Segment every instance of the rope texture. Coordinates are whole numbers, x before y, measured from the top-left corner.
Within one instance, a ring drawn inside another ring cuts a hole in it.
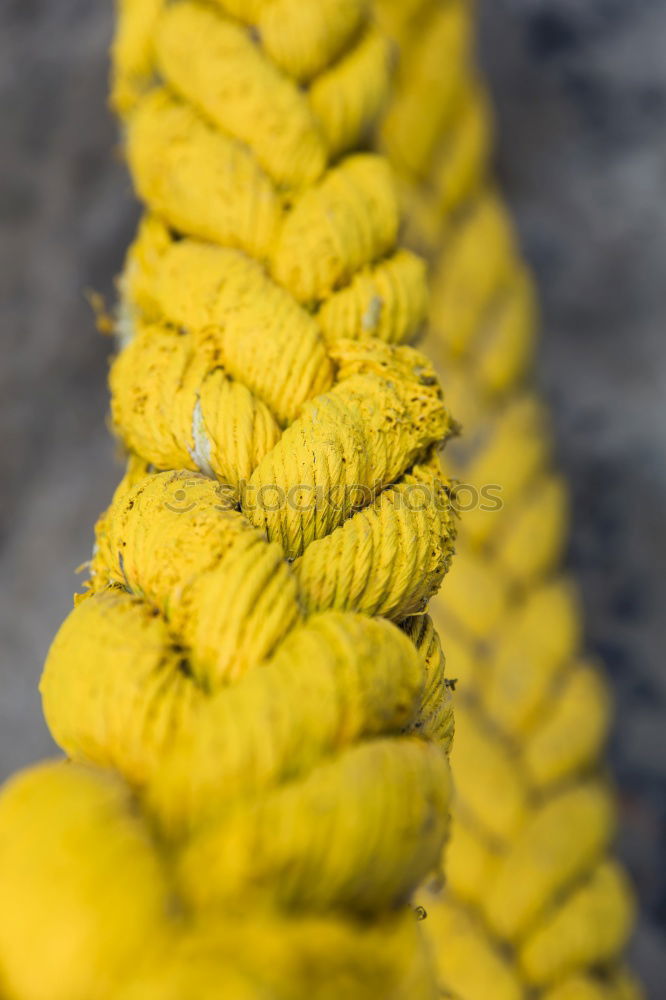
[[[488,177],[492,130],[487,100],[479,83],[473,56],[474,5],[466,0],[377,0],[383,26],[399,44],[401,56],[396,93],[382,124],[380,142],[398,173],[409,226],[408,242],[430,261],[432,295],[425,348],[434,359],[464,432],[445,454],[446,474],[459,482],[458,501],[464,512],[453,567],[431,609],[447,654],[447,673],[456,679],[456,735],[451,759],[455,791],[451,838],[445,855],[446,889],[435,883],[419,895],[437,958],[440,989],[458,1000],[633,1000],[641,994],[621,960],[633,919],[633,902],[625,876],[610,852],[615,813],[602,759],[609,722],[609,693],[600,671],[581,651],[581,613],[577,596],[561,565],[567,525],[567,495],[553,462],[547,416],[531,385],[530,366],[537,326],[532,285],[518,253],[508,216]]]
[[[199,6],[127,0],[117,47],[116,107],[128,118],[128,152],[137,187],[149,209],[124,271],[120,329],[127,345],[112,369],[114,423],[135,457],[98,532],[89,593],[65,623],[50,654],[43,681],[45,710],[55,736],[72,759],[119,770],[129,785],[83,764],[42,766],[15,780],[0,801],[0,981],[7,997],[79,997],[434,996],[419,931],[426,931],[436,958],[439,994],[466,1000],[539,996],[554,1000],[628,1000],[638,992],[618,962],[632,911],[624,880],[608,853],[613,811],[598,760],[608,718],[607,694],[595,668],[579,659],[579,609],[558,569],[566,518],[565,490],[552,470],[543,411],[525,383],[534,326],[531,292],[500,203],[486,181],[489,117],[468,57],[469,13],[465,4],[382,0],[379,13],[402,48],[401,85],[381,138],[401,177],[411,242],[433,262],[430,340],[465,426],[464,441],[447,451],[447,471],[467,484],[501,486],[502,509],[468,511],[454,571],[434,605],[459,687],[455,754],[456,815],[446,859],[448,889],[431,881],[423,892],[424,922],[396,905],[433,866],[442,841],[450,717],[438,642],[423,608],[447,567],[454,530],[438,504],[404,514],[399,491],[442,499],[448,492],[434,464],[433,445],[451,430],[426,360],[394,345],[412,341],[425,315],[424,273],[417,257],[395,248],[395,210],[382,161],[366,155],[339,158],[366,132],[386,90],[387,50],[358,3],[225,2]],[[319,503],[342,485],[342,504]],[[341,426],[351,434],[330,459]]]
[[[439,641],[425,609],[449,566],[455,532],[448,487],[436,451],[455,429],[430,361],[408,345],[422,326],[427,302],[425,266],[398,244],[399,202],[385,157],[361,151],[387,93],[390,51],[361,0],[219,0],[215,2],[126,0],[120,6],[113,103],[124,119],[129,170],[146,211],[122,277],[119,331],[124,345],[111,370],[113,424],[131,456],[127,473],[98,526],[89,585],[55,639],[41,681],[44,709],[52,734],[70,761],[39,765],[10,782],[0,799],[0,989],[8,1000],[179,1000],[186,998],[436,997],[434,970],[410,896],[427,874],[438,868],[449,818],[451,707]]]

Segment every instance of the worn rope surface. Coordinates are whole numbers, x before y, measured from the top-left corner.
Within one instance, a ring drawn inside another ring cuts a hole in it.
[[[567,525],[567,495],[553,464],[547,418],[529,379],[536,324],[531,283],[517,252],[507,214],[487,176],[491,133],[488,107],[472,59],[473,4],[460,0],[377,0],[383,24],[401,47],[397,92],[384,121],[380,143],[398,171],[408,215],[410,243],[430,260],[432,293],[426,350],[434,357],[464,431],[444,456],[448,475],[460,481],[461,530],[452,571],[431,607],[447,654],[447,672],[457,680],[456,731],[452,759],[455,793],[452,835],[445,854],[446,891],[432,885],[420,897],[437,958],[440,988],[460,1000],[633,1000],[640,991],[622,965],[622,955],[633,920],[633,904],[625,877],[610,853],[615,811],[601,760],[609,721],[609,695],[603,676],[581,651],[581,611],[572,584],[561,568]]]
[[[370,198],[383,225],[382,183],[364,158],[317,181],[368,125],[385,91],[386,51],[380,33],[364,24],[362,4],[229,1],[200,9],[242,19],[267,60],[246,65],[247,42],[194,28],[175,8],[150,46],[161,2],[127,0],[115,100],[130,122],[129,150],[138,185],[149,209],[125,270],[121,331],[128,344],[112,371],[114,422],[136,457],[100,530],[90,593],[61,630],[44,675],[45,706],[57,738],[72,757],[117,768],[136,791],[83,767],[49,765],[16,781],[0,803],[0,872],[6,904],[0,917],[0,980],[8,997],[433,996],[411,913],[387,914],[376,884],[371,920],[357,879],[377,852],[374,844],[342,874],[356,832],[349,820],[373,813],[377,786],[370,781],[349,795],[359,775],[387,774],[386,759],[332,773],[347,752],[396,743],[372,738],[417,726],[445,747],[451,720],[441,700],[442,661],[428,618],[412,617],[408,631],[425,657],[425,667],[391,625],[350,614],[349,609],[395,620],[419,610],[441,580],[432,512],[420,510],[419,550],[406,560],[412,522],[396,518],[395,490],[439,481],[426,450],[405,474],[376,486],[375,470],[393,468],[389,455],[358,463],[347,482],[374,499],[317,517],[305,499],[317,495],[318,476],[301,481],[306,459],[366,396],[367,375],[403,369],[407,357],[379,347],[411,341],[425,314],[423,270],[417,259],[339,207]],[[580,610],[559,565],[566,524],[566,492],[552,467],[545,416],[526,379],[535,328],[531,290],[502,207],[487,180],[488,112],[469,58],[469,8],[458,0],[379,0],[380,22],[401,45],[400,86],[385,123],[381,143],[400,173],[412,244],[431,259],[434,291],[427,346],[437,357],[466,433],[447,453],[447,472],[478,491],[466,514],[454,569],[434,605],[458,688],[455,822],[446,856],[447,890],[430,881],[420,896],[441,994],[461,999],[633,1000],[639,992],[620,962],[632,912],[624,877],[608,852],[614,812],[599,758],[608,722],[608,692],[596,668],[580,657]],[[345,810],[298,872],[292,859],[307,857],[311,841],[290,842],[303,807],[320,816],[344,782]],[[261,487],[293,487],[292,469],[300,480],[289,515],[255,505]],[[208,45],[235,68],[222,80],[202,55]],[[316,117],[320,143],[308,134],[304,103]],[[295,425],[299,429],[266,468],[265,461]],[[307,97],[297,111],[285,75]],[[190,470],[145,479],[148,462],[153,468]],[[331,393],[323,418],[306,406]],[[369,557],[387,537],[393,539],[376,565]],[[439,518],[441,556],[452,529]],[[252,189],[251,204],[222,195]],[[163,90],[140,96],[154,85],[155,58]],[[337,567],[349,552],[354,577]],[[323,705],[339,706],[321,726]],[[261,129],[249,127],[261,103]]]
[[[99,525],[88,590],[60,630],[49,655],[41,686],[48,726],[71,762],[40,765],[13,780],[0,798],[0,989],[9,1000],[172,1000],[437,996],[434,971],[410,897],[426,875],[438,869],[448,818],[451,712],[439,642],[425,609],[450,564],[455,525],[436,450],[454,429],[431,363],[409,345],[422,325],[426,306],[425,267],[398,243],[398,201],[385,157],[359,151],[387,94],[388,47],[361,0],[220,0],[216,2],[124,0],[115,48],[114,104],[124,118],[128,164],[146,212],[123,274],[119,332],[124,345],[111,371],[113,422],[131,454],[128,472]]]

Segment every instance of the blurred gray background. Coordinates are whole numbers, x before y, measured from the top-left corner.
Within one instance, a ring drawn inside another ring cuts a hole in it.
[[[665,597],[666,397],[666,0],[481,0],[481,54],[494,94],[500,128],[497,168],[540,283],[545,321],[538,374],[553,409],[560,462],[568,474],[574,498],[574,530],[570,558],[585,596],[589,645],[604,658],[615,691],[618,716],[611,750],[621,803],[620,850],[638,886],[642,911],[633,957],[655,1000],[665,995],[666,847],[666,671],[661,656],[666,643]],[[113,281],[137,216],[127,176],[116,152],[116,128],[105,108],[108,46],[112,27],[111,0],[4,0],[0,8],[0,219],[3,237],[0,247],[0,435],[2,462],[0,512],[0,778],[51,750],[41,718],[36,683],[46,651],[78,585],[74,569],[89,557],[94,522],[120,474],[106,426],[106,366],[111,344],[96,332],[84,290],[95,289],[113,301]]]

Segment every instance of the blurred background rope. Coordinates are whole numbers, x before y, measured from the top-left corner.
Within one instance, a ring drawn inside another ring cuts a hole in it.
[[[446,473],[459,482],[458,497],[463,513],[453,570],[431,607],[447,653],[447,671],[456,681],[456,737],[452,758],[455,791],[453,832],[445,854],[446,892],[434,885],[421,896],[439,963],[440,986],[462,1000],[501,1000],[537,996],[555,1000],[618,1000],[641,993],[621,962],[633,921],[633,901],[625,876],[613,858],[614,808],[603,759],[609,719],[609,697],[603,676],[582,650],[581,610],[574,587],[561,567],[568,520],[566,489],[553,465],[547,414],[532,386],[531,369],[537,322],[532,285],[517,250],[510,222],[488,172],[492,138],[491,115],[474,63],[474,4],[463,0],[377,0],[383,25],[400,46],[397,90],[383,123],[379,141],[399,175],[408,222],[408,243],[429,259],[432,293],[425,346],[445,382],[464,433],[446,452]]]

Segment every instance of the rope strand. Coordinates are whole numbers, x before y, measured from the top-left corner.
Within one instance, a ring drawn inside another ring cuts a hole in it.
[[[128,164],[146,212],[121,279],[118,330],[121,347],[110,376],[114,427],[131,455],[128,470],[98,528],[89,584],[52,644],[41,683],[45,716],[69,763],[45,764],[13,779],[0,798],[0,978],[11,1000],[130,1000],[134,998],[436,998],[435,974],[410,897],[426,875],[438,868],[448,824],[452,717],[440,643],[424,611],[451,563],[456,521],[437,451],[456,430],[429,360],[409,345],[421,328],[427,306],[424,265],[397,244],[400,209],[387,159],[361,150],[388,89],[388,47],[361,0],[220,2],[123,0],[116,44],[113,102],[124,118]]]
[[[442,375],[464,434],[446,450],[445,466],[452,479],[467,485],[458,498],[464,508],[455,561],[431,608],[447,653],[447,671],[459,680],[456,689],[456,737],[451,760],[455,791],[451,839],[445,852],[446,891],[431,883],[416,897],[429,913],[424,925],[437,960],[440,990],[461,1000],[635,1000],[641,992],[623,966],[623,953],[633,919],[633,900],[625,877],[610,853],[615,813],[602,759],[609,719],[609,696],[600,672],[581,653],[581,614],[577,598],[561,567],[567,524],[567,493],[553,466],[547,417],[531,386],[530,367],[537,325],[531,283],[518,254],[508,217],[493,188],[488,169],[492,130],[486,101],[478,83],[472,52],[473,3],[463,0],[377,0],[380,21],[399,45],[400,59],[396,91],[381,127],[380,143],[397,170],[408,222],[408,242],[426,254],[430,265],[431,301],[426,348]],[[489,485],[499,505],[483,494]]]

